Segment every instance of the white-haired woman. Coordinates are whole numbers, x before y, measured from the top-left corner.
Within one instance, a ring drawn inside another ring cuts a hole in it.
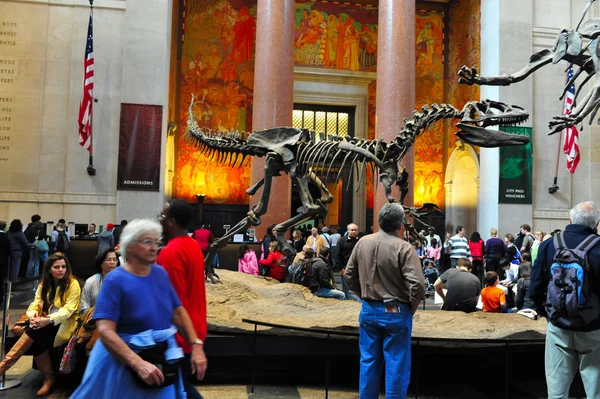
[[[180,398],[185,396],[179,363],[183,358],[183,353],[176,343],[174,334],[178,331],[192,346],[191,367],[198,380],[203,378],[207,364],[202,347],[203,343],[197,336],[187,312],[182,306],[164,269],[154,263],[157,258],[162,228],[156,221],[148,219],[136,219],[125,227],[121,235],[121,252],[127,261],[123,266],[114,270],[106,276],[96,303],[95,318],[100,335],[100,342],[96,343],[90,357],[82,383],[71,398],[108,397]]]

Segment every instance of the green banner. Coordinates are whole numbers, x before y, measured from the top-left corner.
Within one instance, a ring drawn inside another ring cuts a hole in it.
[[[532,204],[532,170],[533,166],[532,145],[531,140],[527,145],[517,146],[500,147],[500,154],[499,198],[498,203],[515,204]],[[526,134],[532,139],[532,127],[525,127],[501,126],[500,130],[505,132],[512,133]]]

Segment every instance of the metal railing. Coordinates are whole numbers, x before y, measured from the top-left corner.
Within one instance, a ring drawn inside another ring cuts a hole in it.
[[[483,339],[471,338],[467,339],[455,338],[423,337],[412,337],[411,342],[416,345],[415,362],[415,396],[418,399],[420,394],[420,349],[421,343],[442,343],[452,341],[453,344],[491,344],[504,347],[505,379],[505,398],[510,398],[510,347],[519,345],[532,344],[540,345],[545,344],[545,338],[513,338]],[[313,334],[324,334],[327,338],[327,344],[332,336],[349,337],[358,338],[359,334],[358,327],[356,331],[340,331],[321,328],[308,328],[293,326],[289,326],[261,321],[243,318],[242,322],[254,325],[253,338],[251,384],[251,393],[254,394],[255,384],[257,345],[258,326],[277,328],[288,330],[305,332]],[[325,398],[328,399],[329,387],[329,379],[330,353],[326,353],[325,388]]]

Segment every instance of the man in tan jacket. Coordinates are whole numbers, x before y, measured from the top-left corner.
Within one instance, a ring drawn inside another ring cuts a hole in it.
[[[322,248],[326,247],[325,240],[322,236],[318,234],[318,230],[316,227],[311,229],[311,236],[308,237],[306,241],[306,245],[310,247],[314,250],[315,254],[315,256],[319,256],[320,252]]]
[[[382,368],[385,360],[386,398],[405,398],[410,380],[412,318],[425,294],[425,282],[419,258],[413,246],[399,237],[404,218],[404,208],[398,203],[384,204],[378,215],[380,231],[363,237],[356,244],[345,270],[344,278],[350,290],[357,294],[363,301],[359,321],[360,326],[359,347],[361,353],[359,390],[361,398],[374,398],[378,397]]]

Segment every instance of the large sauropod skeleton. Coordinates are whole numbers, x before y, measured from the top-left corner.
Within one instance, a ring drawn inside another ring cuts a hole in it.
[[[458,73],[460,83],[471,85],[475,84],[480,85],[507,86],[522,81],[539,69],[550,64],[556,64],[562,60],[580,67],[562,90],[561,101],[567,91],[585,71],[584,78],[574,97],[576,102],[582,88],[589,80],[595,77],[593,86],[589,93],[572,109],[570,115],[556,115],[549,123],[550,134],[554,134],[581,122],[590,114],[589,124],[591,125],[600,105],[600,18],[590,18],[584,21],[587,11],[596,0],[590,0],[576,29],[564,29],[559,32],[555,45],[550,49],[544,49],[532,54],[527,64],[520,70],[514,73],[488,77],[480,76],[476,68],[463,66]]]
[[[395,202],[392,192],[393,184],[399,186],[401,195],[399,200],[402,204],[408,191],[408,174],[399,164],[419,135],[437,121],[459,119],[457,136],[466,143],[483,147],[522,145],[530,142],[527,136],[486,129],[491,126],[520,124],[528,119],[529,115],[520,107],[493,101],[474,101],[467,103],[461,111],[448,104],[423,106],[420,111],[414,111],[411,120],[405,119],[405,126],[393,141],[388,143],[381,139],[372,140],[333,135],[289,127],[280,127],[255,132],[251,134],[235,132],[217,132],[199,127],[192,111],[194,101],[193,96],[189,111],[188,128],[191,140],[201,152],[209,154],[211,160],[240,168],[247,156],[265,157],[264,177],[246,191],[250,195],[254,195],[263,187],[260,199],[242,220],[224,235],[213,242],[206,259],[207,279],[216,283],[212,262],[218,248],[225,245],[230,237],[262,222],[260,217],[267,212],[273,178],[285,172],[298,188],[302,205],[298,210],[298,214],[276,226],[278,240],[283,248],[282,252],[289,262],[295,254],[295,250],[286,240],[284,235],[287,230],[309,219],[324,217],[327,213],[327,204],[333,201],[334,197],[324,184],[337,169],[336,183],[345,169],[358,178],[358,185],[364,184],[365,169],[369,167],[382,185],[388,201]],[[435,204],[427,203],[419,208],[405,207],[407,215],[416,218],[440,210]],[[315,183],[320,188],[321,198],[313,199],[309,191],[309,182]],[[406,228],[414,233],[414,227],[406,221]]]

